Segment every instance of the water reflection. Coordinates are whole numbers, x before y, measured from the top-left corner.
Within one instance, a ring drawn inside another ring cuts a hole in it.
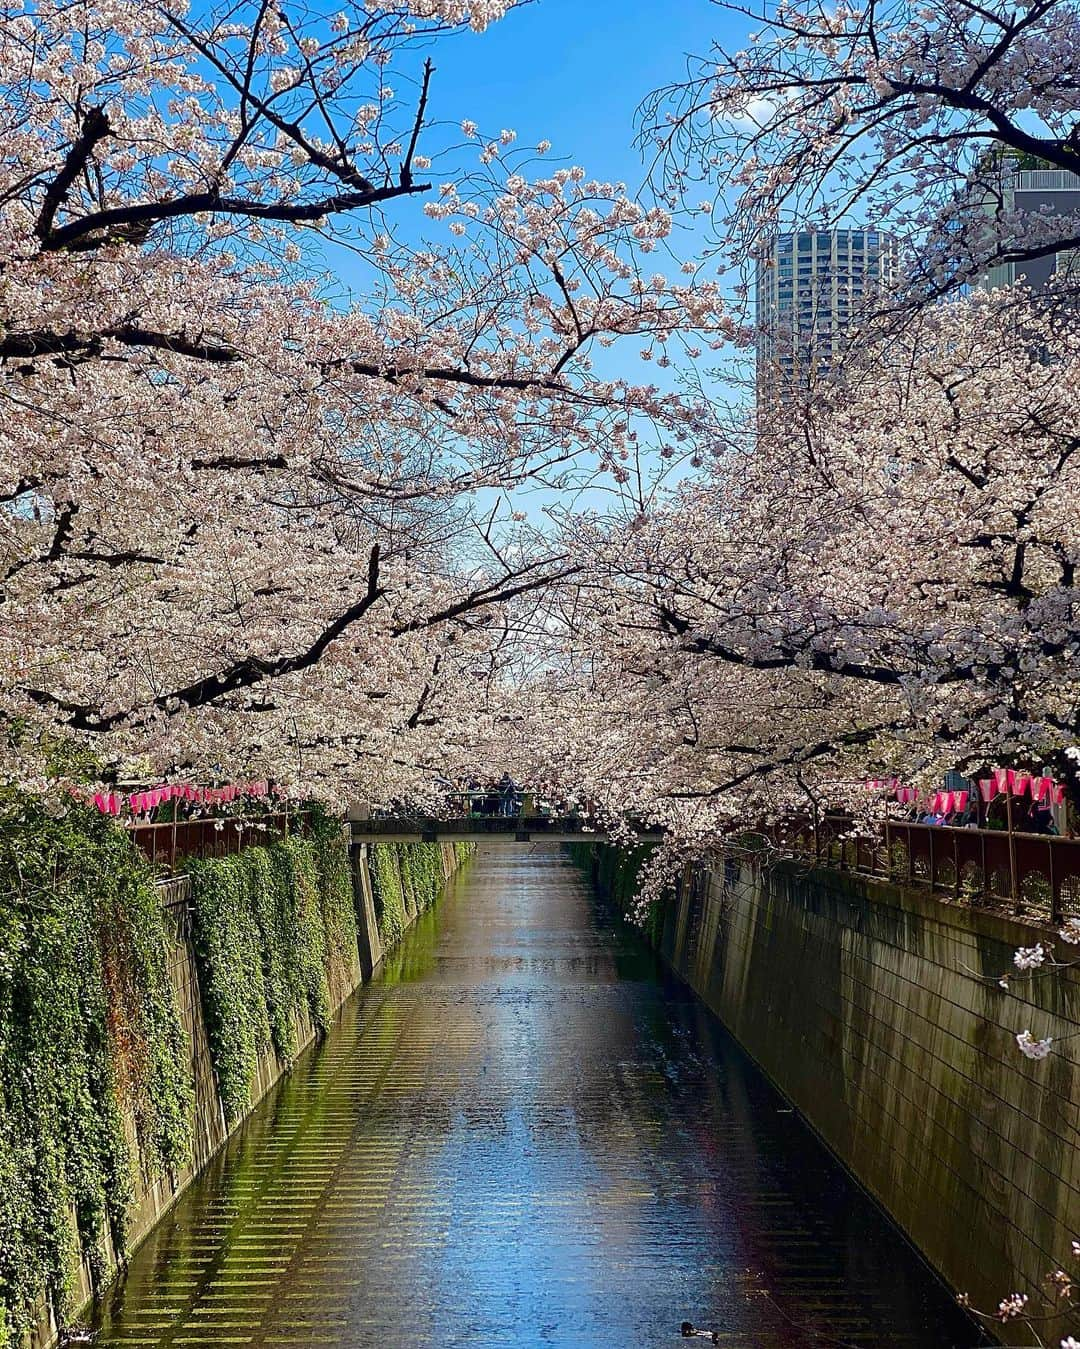
[[[839,1344],[898,1349],[968,1349],[980,1338],[875,1208],[850,1183],[694,998],[663,976],[651,954],[592,900],[578,874],[556,851],[494,850],[477,858],[436,912],[425,916],[376,981],[350,1004],[324,1047],[304,1059],[142,1249],[101,1315],[101,1345],[452,1345],[649,1346],[676,1342],[682,1319],[717,1328],[728,1349],[786,1349]]]

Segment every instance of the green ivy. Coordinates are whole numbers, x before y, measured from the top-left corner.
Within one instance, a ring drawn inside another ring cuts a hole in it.
[[[318,889],[327,939],[328,969],[330,980],[340,986],[353,979],[358,949],[358,929],[349,848],[342,835],[340,822],[323,822],[317,815],[312,840],[314,860],[318,871]]]
[[[123,829],[79,806],[55,820],[39,801],[10,794],[0,797],[0,1349],[19,1341],[43,1295],[61,1326],[71,1317],[79,1260],[85,1257],[96,1287],[105,1279],[108,1247],[121,1256],[137,1166],[149,1177],[174,1174],[190,1157],[194,1103],[189,1051],[168,976],[166,922],[150,869]],[[248,1110],[260,1056],[272,1049],[287,1063],[296,1053],[299,1016],[305,1015],[320,1033],[355,975],[357,932],[348,851],[339,823],[314,811],[311,833],[233,856],[191,863],[195,949],[211,1053],[227,1120],[231,1125]],[[391,946],[407,928],[405,893],[418,912],[435,903],[443,884],[443,854],[438,844],[372,847],[371,868],[382,939]],[[457,844],[453,855],[459,864],[472,852],[471,844]]]
[[[230,1126],[248,1111],[260,1058],[272,1047],[281,1061],[289,1062],[296,1053],[298,1017],[305,1015],[320,1035],[329,1027],[335,990],[339,998],[350,984],[357,957],[357,934],[347,846],[339,825],[319,818],[311,837],[294,836],[232,856],[189,862],[193,890],[194,936],[210,1050],[226,1120]]]
[[[0,1344],[26,1331],[36,1303],[44,1296],[61,1326],[71,1315],[77,1263],[85,1256],[95,1288],[105,1279],[107,1241],[118,1255],[124,1253],[126,1210],[132,1196],[137,1164],[150,1176],[174,1173],[189,1157],[193,1100],[188,1049],[168,977],[165,919],[149,868],[122,829],[79,806],[57,820],[36,800],[10,792],[0,799]]]
[[[408,927],[411,917],[430,908],[440,896],[445,881],[442,845],[434,843],[373,844],[369,850],[369,865],[378,927],[384,946],[388,949],[398,942]],[[459,866],[475,851],[475,844],[460,842],[452,845],[455,864]]]
[[[376,917],[381,938],[385,947],[390,948],[399,941],[408,926],[403,893],[398,853],[395,844],[373,844],[369,851],[369,863]]]

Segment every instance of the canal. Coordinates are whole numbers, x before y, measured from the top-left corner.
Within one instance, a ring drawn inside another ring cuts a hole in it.
[[[348,1003],[327,1041],[300,1061],[134,1257],[98,1317],[98,1345],[549,1346],[624,1349],[675,1344],[684,1318],[716,1330],[727,1349],[871,1348],[966,1349],[982,1341],[939,1284],[690,993],[666,977],[641,941],[599,905],[570,861],[554,849],[482,851],[386,963],[383,974]]]

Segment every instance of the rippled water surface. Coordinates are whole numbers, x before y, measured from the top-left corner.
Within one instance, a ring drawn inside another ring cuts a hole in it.
[[[544,1345],[628,1349],[678,1343],[682,1319],[715,1328],[727,1349],[801,1349],[805,1346],[970,1349],[980,1338],[875,1208],[857,1191],[693,996],[666,978],[639,940],[595,903],[579,874],[559,852],[505,848],[479,854],[434,913],[423,918],[377,980],[349,1003],[325,1045],[303,1059],[135,1256],[101,1316],[101,1345],[446,1346]]]

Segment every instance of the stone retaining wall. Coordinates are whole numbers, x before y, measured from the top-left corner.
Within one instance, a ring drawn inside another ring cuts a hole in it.
[[[668,962],[698,993],[860,1182],[875,1196],[952,1288],[969,1294],[974,1305],[993,1308],[1013,1290],[1035,1295],[1045,1275],[1060,1266],[1076,1272],[1070,1243],[1080,1235],[1080,974],[1069,970],[1001,989],[996,979],[1011,968],[1014,950],[1046,935],[1006,918],[862,878],[786,865],[769,868],[728,860],[686,885],[664,914],[660,946]],[[1019,1055],[1014,1036],[1025,1029],[1055,1039],[1053,1056],[1035,1063]],[[1048,1345],[1077,1326],[1051,1323],[1039,1327]],[[1035,1343],[1010,1325],[1009,1344]]]

